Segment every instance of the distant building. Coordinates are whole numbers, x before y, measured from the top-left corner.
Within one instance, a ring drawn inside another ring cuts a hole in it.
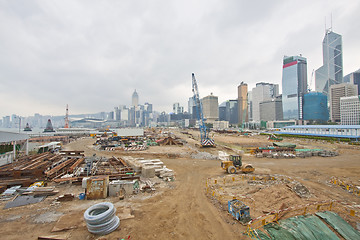
[[[174,103],[173,106],[173,113],[175,114],[179,114],[184,112],[184,108],[182,106],[181,107],[179,103]]]
[[[248,116],[248,85],[245,83],[241,82],[241,83],[238,87],[238,122],[240,126],[249,121]]]
[[[285,120],[293,119],[298,120],[303,120],[303,97],[307,90],[307,61],[305,57],[299,56],[292,56],[290,57],[284,56],[283,61],[282,91],[283,118]]]
[[[219,130],[228,129],[229,127],[229,122],[227,121],[215,121],[213,124],[213,129]]]
[[[193,108],[195,107],[195,103],[193,97],[190,97],[188,101],[188,112],[189,114],[193,114]]]
[[[228,121],[230,125],[231,124],[238,124],[238,101],[236,100],[229,100],[227,101],[222,103],[219,107],[219,120],[222,121]]]
[[[319,92],[311,92],[304,95],[303,108],[303,120],[312,120],[316,121],[325,122],[329,120],[329,113],[327,105],[327,95],[324,94]]]
[[[213,95],[213,93],[211,93],[211,94],[203,98],[202,97],[203,114],[203,115],[206,120],[206,122],[213,122],[217,120],[218,120],[219,113],[218,110],[218,97]]]
[[[344,125],[360,125],[360,97],[358,94],[357,96],[343,97],[340,98],[340,112],[341,124]]]
[[[219,107],[219,121],[227,121],[227,109],[226,102],[224,102],[220,104]]]
[[[252,95],[252,91],[249,91],[248,94],[248,118],[250,122],[253,121],[253,110]]]
[[[357,85],[358,89],[358,91],[357,95],[360,95],[360,69],[356,71],[345,76],[344,77],[344,82],[351,83],[355,85]]]
[[[230,124],[237,124],[239,122],[238,119],[238,100],[228,100],[226,104],[228,111],[228,120]]]
[[[3,121],[2,126],[5,128],[10,128],[10,122],[11,124],[10,120],[10,116],[5,116],[4,118],[3,116]]]
[[[260,103],[266,101],[271,101],[271,100],[276,98],[279,94],[279,84],[274,84],[261,82],[256,84],[256,87],[252,89],[252,120],[255,122],[259,122],[263,120],[260,116]]]
[[[277,131],[277,134],[289,134],[294,135],[315,136],[327,137],[338,138],[348,138],[354,141],[360,141],[360,125],[319,125],[294,125],[292,126],[287,126],[282,128],[281,131]]]
[[[315,71],[315,88],[316,92],[321,92],[329,96],[329,92],[330,86],[335,84],[339,84],[343,82],[343,70],[342,47],[342,36],[338,34],[333,32],[331,29],[327,29],[322,43],[323,51],[323,65]]]
[[[340,98],[343,97],[356,96],[358,91],[357,86],[353,84],[349,83],[340,83],[342,84],[331,85],[330,88],[330,117],[332,122],[339,122],[341,121],[340,112]]]
[[[138,107],[139,101],[139,97],[137,91],[136,93],[136,88],[132,96],[132,107],[133,105],[136,109]]]
[[[260,105],[260,119],[263,121],[278,121],[283,119],[282,101],[280,97],[266,101],[260,102],[259,107]]]

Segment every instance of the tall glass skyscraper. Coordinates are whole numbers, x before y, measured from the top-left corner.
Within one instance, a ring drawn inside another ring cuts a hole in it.
[[[282,91],[283,120],[287,120],[292,119],[299,120],[303,120],[303,97],[307,90],[307,61],[305,57],[299,56],[284,56],[283,61]]]
[[[343,70],[342,47],[342,36],[338,34],[333,32],[331,29],[327,29],[322,43],[323,49],[323,65],[315,71],[315,88],[316,92],[321,92],[329,96],[329,90],[330,86],[335,84],[339,84],[343,82]]]

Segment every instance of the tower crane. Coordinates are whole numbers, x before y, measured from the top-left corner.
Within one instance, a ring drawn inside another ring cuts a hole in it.
[[[313,79],[314,73],[315,70],[313,68],[311,76],[310,83],[308,83],[308,92],[310,92],[311,91]]]
[[[204,122],[202,104],[199,97],[199,93],[196,78],[195,80],[195,75],[196,74],[192,73],[192,87],[193,97],[194,103],[196,107],[196,116],[199,123],[199,127],[201,140],[201,147],[215,147],[215,143],[214,140],[209,138],[208,135],[208,130]]]

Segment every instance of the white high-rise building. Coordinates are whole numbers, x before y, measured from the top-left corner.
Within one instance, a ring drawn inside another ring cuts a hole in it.
[[[193,98],[194,97],[190,97],[188,101],[188,112],[189,114],[193,114],[193,107],[195,106],[195,102]]]
[[[356,96],[358,91],[357,89],[357,85],[356,85],[349,83],[340,83],[342,84],[338,84],[330,86],[330,118],[332,122],[339,122],[341,121],[340,108],[340,98],[343,97]]]
[[[255,122],[259,122],[261,121],[260,114],[260,103],[264,101],[269,101],[279,95],[279,85],[277,84],[273,84],[261,82],[256,84],[256,87],[252,89],[252,120]]]
[[[341,97],[340,100],[340,111],[341,125],[360,125],[360,96],[358,95],[359,96]]]

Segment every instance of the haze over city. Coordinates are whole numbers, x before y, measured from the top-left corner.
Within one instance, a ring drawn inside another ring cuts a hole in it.
[[[342,35],[343,47],[343,65],[344,75],[359,69],[360,37],[360,1],[337,1],[198,1],[194,2],[172,1],[0,1],[0,116],[15,114],[23,116],[28,116],[37,113],[45,115],[64,115],[67,103],[71,114],[92,113],[111,110],[119,104],[130,104],[132,94],[135,88],[139,94],[139,103],[152,102],[155,111],[171,111],[172,103],[179,102],[186,107],[188,98],[192,96],[191,87],[191,73],[195,72],[198,81],[201,98],[212,93],[219,97],[219,102],[237,98],[237,87],[242,80],[249,85],[249,91],[258,82],[265,81],[281,85],[283,56],[301,54],[307,58],[308,80],[313,86],[315,80],[311,80],[311,71],[322,66],[322,42],[325,32],[325,17],[327,26]]]

